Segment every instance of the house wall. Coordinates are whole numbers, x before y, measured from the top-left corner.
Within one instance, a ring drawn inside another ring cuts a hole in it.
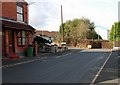
[[[26,45],[21,47],[17,45],[18,41],[17,40],[17,31],[21,31],[25,29],[19,30],[15,28],[14,29],[11,27],[9,27],[5,28],[7,27],[2,27],[2,33],[4,30],[4,34],[2,42],[3,47],[1,48],[4,48],[2,53],[3,55],[1,56],[9,56],[10,52],[10,50],[9,46],[10,48],[9,41],[11,38],[9,38],[9,31],[12,30],[13,30],[13,35],[14,35],[13,39],[14,38],[13,40],[14,44],[13,49],[14,47],[14,53],[18,54],[19,55],[25,55],[27,50],[28,44],[30,44],[34,41],[32,40],[33,34],[29,32],[32,32],[28,30],[27,32],[26,30]],[[0,17],[11,19],[17,21],[17,3],[15,2],[2,2],[2,13],[0,13]],[[20,2],[22,5],[23,3],[23,21],[27,23],[28,23],[28,14],[27,7],[28,7],[26,2],[22,3],[24,2]]]
[[[18,44],[17,37],[17,33],[15,29],[14,32],[14,42],[13,40],[14,44],[14,50],[16,54],[21,55],[26,55],[28,45],[32,43],[33,41],[31,38],[32,38],[32,34],[30,38],[30,35],[31,34],[27,34],[28,33],[30,32],[28,31],[26,31],[26,40],[26,45],[24,46],[18,46],[17,42]],[[5,31],[4,36],[2,42],[3,48],[2,46],[4,53],[3,51],[3,56],[7,56],[11,53],[9,53],[10,48],[9,50],[10,43],[9,45],[9,39],[12,39],[8,37],[10,36],[9,35],[8,32],[9,34],[9,29],[4,30],[4,33]],[[20,31],[22,31],[21,29]]]
[[[28,7],[27,3],[25,3],[23,4],[24,12],[24,22],[28,23]]]
[[[5,18],[14,19],[12,20],[17,20],[17,2],[2,2],[2,13],[0,13],[0,16]],[[27,13],[28,7],[26,2],[22,3],[24,2],[18,2],[22,4],[23,8],[23,22],[29,23],[28,22],[28,11]],[[11,12],[11,10],[12,10],[12,11]]]
[[[2,15],[0,15],[0,16],[12,19],[17,20],[16,9],[16,2],[2,2]],[[12,9],[12,13],[11,11]]]
[[[8,56],[9,52],[9,44],[8,31],[3,29],[2,32],[3,33],[2,36],[2,56],[5,57],[3,56]]]
[[[2,55],[2,41],[1,43],[2,39],[2,31],[0,29],[0,56],[3,56]],[[1,27],[0,26],[0,28],[1,28]],[[1,58],[2,57],[0,57],[0,58]]]

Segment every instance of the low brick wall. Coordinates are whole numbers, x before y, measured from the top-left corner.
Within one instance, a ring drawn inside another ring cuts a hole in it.
[[[105,49],[112,49],[113,47],[113,42],[107,41],[103,41],[101,42],[102,44],[102,48]]]
[[[77,46],[75,47],[84,48],[88,48],[88,44],[89,45],[93,46],[90,48],[97,48],[108,49],[112,49],[113,47],[113,42],[111,42],[107,40],[82,40],[78,42],[77,41]],[[120,46],[120,42],[116,42],[116,46]],[[68,46],[72,46],[74,45],[70,45]]]
[[[86,47],[90,44],[90,40],[82,40],[77,43],[77,47],[82,48],[88,48]]]
[[[115,41],[115,47],[120,47],[120,41]]]

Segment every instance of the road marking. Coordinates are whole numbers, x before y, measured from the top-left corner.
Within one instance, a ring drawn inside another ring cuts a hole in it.
[[[102,66],[95,76],[90,85],[94,85],[95,82],[102,71],[104,67],[108,61],[112,53],[113,52],[111,52],[106,60],[103,64]]]
[[[40,58],[32,60],[27,61],[14,64],[6,65],[0,67],[0,68],[9,67],[15,66],[28,63],[33,62],[39,60],[47,59],[47,57],[42,57],[44,58]]]
[[[40,58],[43,59],[47,59],[47,57],[42,57],[44,58]]]
[[[48,60],[43,60],[44,62]]]
[[[59,58],[63,56],[58,56],[55,58]]]
[[[69,53],[64,55],[58,56],[56,58],[64,57],[69,55],[73,53]]]
[[[27,62],[22,62],[14,64],[6,65],[0,67],[0,68],[9,67],[15,66],[28,63],[33,62],[39,60],[47,61],[43,59],[47,59],[47,57],[42,57],[44,58],[38,58],[33,60],[25,61]],[[64,55],[63,56],[67,56],[73,53],[69,53]],[[58,56],[55,58],[59,58],[62,57],[62,56]]]
[[[64,55],[62,55],[64,56],[62,57],[67,56],[73,53],[69,53]]]
[[[105,51],[110,52],[112,50],[104,49],[86,49],[84,50],[78,51],[82,53],[83,52],[107,52]]]

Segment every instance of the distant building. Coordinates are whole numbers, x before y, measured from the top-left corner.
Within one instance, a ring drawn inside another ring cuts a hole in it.
[[[57,31],[52,31],[50,32],[48,31],[36,30],[36,35],[45,36],[52,38],[53,40],[59,37],[59,32]]]
[[[42,37],[47,39],[51,39],[53,43],[51,44],[58,44],[59,36],[59,32],[57,31],[50,31],[52,32],[40,30],[36,30],[36,35],[38,35],[42,36]]]
[[[4,2],[5,1],[3,0],[0,1],[4,1],[2,2],[0,2],[2,6],[2,13],[0,13],[0,24],[2,24],[2,56],[8,56],[13,53],[17,54],[18,55],[25,55],[26,53],[26,51],[29,43],[30,45],[33,41],[34,30],[35,30],[32,26],[28,25],[28,3],[23,0],[19,0],[22,2],[16,2],[14,1],[18,1],[18,0],[14,0],[13,1],[14,2],[11,2],[13,0],[11,0],[10,1],[10,2]],[[9,0],[6,0],[8,1],[9,1]]]

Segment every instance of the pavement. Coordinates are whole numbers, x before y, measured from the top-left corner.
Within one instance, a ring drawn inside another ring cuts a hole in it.
[[[44,57],[55,56],[62,55],[66,53],[70,52],[70,50],[66,50],[68,51],[65,51],[57,53],[44,52],[38,53],[38,56],[28,57],[25,56],[18,59],[7,59],[9,58],[2,60],[2,66],[10,65],[18,63],[25,62],[38,59],[43,59]]]
[[[119,54],[120,51],[118,50],[112,50],[112,53],[110,58],[107,62],[103,69],[102,70],[100,74],[95,82],[97,84],[107,84],[105,83],[109,84],[118,85],[119,84],[120,85],[120,72],[119,74],[120,70],[120,52]]]
[[[2,66],[13,64],[14,64],[27,61],[32,60],[38,58],[37,56],[32,56],[34,57],[24,57],[17,59],[6,59],[2,60]],[[49,53],[43,53],[41,56],[39,53],[39,57],[43,57],[47,55],[49,55]]]

